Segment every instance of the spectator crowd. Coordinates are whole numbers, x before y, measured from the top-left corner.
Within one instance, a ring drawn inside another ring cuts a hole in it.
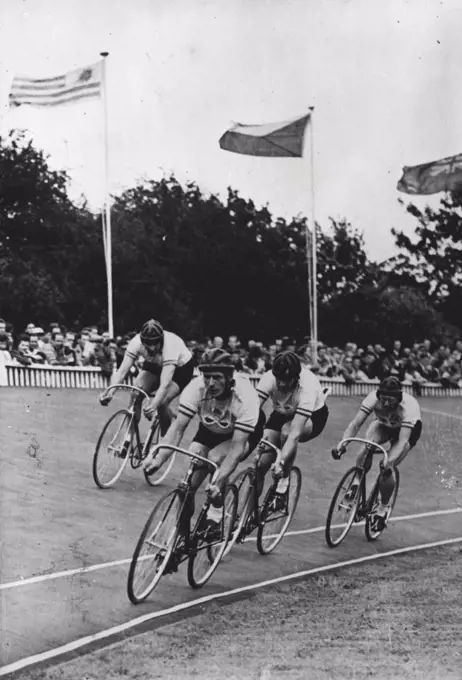
[[[306,338],[304,343],[298,344],[294,338],[283,337],[266,346],[261,341],[249,340],[244,346],[236,335],[230,335],[226,341],[221,337],[206,338],[201,342],[190,339],[187,343],[197,363],[206,347],[223,347],[229,351],[238,371],[251,374],[260,374],[271,368],[274,357],[280,350],[289,349],[298,353],[303,364],[321,377],[337,379],[349,384],[380,379],[392,374],[412,383],[417,394],[421,385],[428,382],[448,387],[462,387],[462,341],[458,339],[453,346],[443,344],[437,346],[428,339],[405,348],[398,339],[388,347],[378,344],[361,347],[350,341],[343,347],[327,347],[324,343],[319,343],[315,362],[312,356],[311,347]],[[107,331],[100,333],[96,326],[85,327],[79,332],[70,331],[57,323],[50,324],[47,330],[30,322],[21,334],[15,336],[11,325],[0,318],[0,351],[7,362],[26,366],[39,365],[99,367],[104,375],[109,377],[122,360],[128,343],[135,333],[111,338]],[[139,363],[132,368],[135,375],[141,367]]]

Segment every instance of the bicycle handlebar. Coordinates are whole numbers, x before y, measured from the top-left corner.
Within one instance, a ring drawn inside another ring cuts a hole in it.
[[[346,446],[352,442],[362,443],[377,450],[373,451],[372,450],[372,454],[382,454],[384,457],[384,465],[387,465],[388,461],[388,453],[381,445],[374,441],[358,437],[350,437],[342,440],[336,449],[346,448]]]
[[[262,438],[259,443],[259,447],[262,444],[269,447],[275,451],[278,456],[280,452],[280,449],[275,445],[271,442],[267,440]]]
[[[210,467],[214,470],[213,476],[211,482],[213,484],[218,474],[219,466],[215,463],[204,457],[185,449],[175,446],[168,444],[164,444],[160,443],[155,446],[152,450],[152,455],[154,459],[157,453],[161,449],[170,449],[171,451],[180,453],[185,455],[195,460],[201,461]]]
[[[134,391],[139,393],[145,398],[149,398],[149,396],[145,391],[138,387],[129,385],[124,383],[119,383],[121,384],[114,384],[107,388],[106,392],[110,392],[112,390],[123,389],[121,390]]]

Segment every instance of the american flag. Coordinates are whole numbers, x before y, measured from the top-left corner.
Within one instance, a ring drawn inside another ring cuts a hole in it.
[[[25,105],[44,107],[57,106],[85,99],[101,98],[102,84],[102,62],[97,63],[83,68],[73,70],[59,76],[49,78],[35,79],[18,76],[13,79],[9,96],[10,107]]]

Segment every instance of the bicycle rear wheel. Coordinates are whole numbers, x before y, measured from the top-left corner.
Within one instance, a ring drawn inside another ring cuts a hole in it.
[[[184,496],[176,489],[162,497],[152,511],[146,523],[140,536],[133,555],[128,574],[127,587],[128,597],[133,604],[139,604],[148,597],[158,583],[164,572],[177,540],[181,514],[184,503]]]
[[[242,540],[242,536],[243,530],[252,506],[252,495],[254,491],[254,476],[250,470],[244,470],[236,477],[233,483],[237,490],[238,494],[238,498],[235,523],[228,543],[225,550],[223,557],[229,554],[235,543]]]
[[[356,467],[352,467],[345,473],[337,487],[332,499],[329,509],[326,522],[325,535],[326,541],[329,547],[337,547],[345,538],[354,522],[361,496],[361,481],[363,472],[361,468]],[[351,494],[351,488],[354,480],[358,485],[354,495]],[[352,496],[350,499],[347,494]]]
[[[365,526],[365,534],[368,541],[374,541],[381,535],[385,528],[378,530],[373,526],[374,513],[374,509],[379,501],[379,476],[376,481],[369,497],[367,507],[371,509],[367,512]],[[395,468],[395,486],[389,503],[390,508],[386,516],[385,522],[387,523],[392,514],[399,490],[399,483],[400,479],[399,474],[399,470]]]
[[[216,539],[209,540],[204,525],[209,502],[207,501],[200,513],[192,538],[192,551],[188,561],[187,575],[190,586],[196,589],[202,587],[212,576],[224,554],[235,523],[238,500],[238,493],[235,485],[229,485],[226,489],[223,500],[220,536]]]
[[[258,529],[257,540],[257,549],[262,555],[271,553],[277,546],[284,536],[292,519],[296,509],[299,498],[301,487],[301,472],[298,467],[293,466],[290,472],[289,479],[289,485],[287,491],[283,494],[276,493],[277,483],[272,484],[266,495],[262,509],[262,521]]]
[[[132,422],[133,418],[132,412],[126,409],[121,409],[112,415],[106,423],[98,439],[93,459],[92,471],[94,480],[97,486],[102,489],[109,488],[114,485],[121,475],[129,459],[133,440]]]

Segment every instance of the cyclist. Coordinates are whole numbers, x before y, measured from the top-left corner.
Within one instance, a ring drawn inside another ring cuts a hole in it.
[[[264,414],[259,411],[258,397],[249,379],[236,373],[233,364],[231,355],[221,348],[212,348],[205,352],[198,367],[201,374],[186,387],[181,396],[177,416],[161,443],[179,446],[189,422],[197,413],[200,423],[190,447],[191,451],[208,459],[210,452],[224,442],[229,442],[229,447],[223,451],[214,453],[214,461],[220,466],[215,485],[208,484],[206,490],[213,501],[207,517],[212,535],[222,515],[218,509],[222,501],[222,494],[224,486],[240,461],[244,460],[256,446],[262,435],[264,423]],[[170,457],[171,451],[161,449],[153,461],[152,453],[147,458],[143,466],[148,474],[157,471]],[[192,477],[192,489],[197,490],[203,482],[208,473],[208,468],[198,463]],[[194,510],[193,498],[187,515],[192,515]]]
[[[344,432],[342,439],[356,436],[361,427],[372,412],[375,418],[368,427],[365,437],[368,439],[388,447],[388,463],[384,468],[380,477],[379,487],[380,491],[380,502],[375,514],[374,522],[376,530],[384,530],[390,508],[389,503],[395,487],[395,481],[394,470],[406,457],[409,452],[416,444],[421,436],[422,424],[419,404],[415,398],[409,394],[403,392],[402,384],[396,376],[389,376],[382,380],[377,390],[370,392],[361,404],[359,410]],[[363,465],[367,454],[367,447],[363,445],[357,458],[357,466]],[[338,460],[345,451],[339,445],[331,452],[334,458]],[[353,483],[348,493],[350,501],[354,496],[358,487],[358,483]]]
[[[257,487],[260,494],[263,488],[264,478],[269,468],[274,463],[273,470],[274,474],[281,477],[276,491],[283,494],[287,490],[290,471],[294,463],[299,442],[306,442],[315,438],[324,430],[328,417],[328,409],[325,403],[325,395],[319,379],[307,368],[302,368],[300,359],[294,351],[287,350],[279,353],[275,356],[272,368],[262,376],[257,386],[261,409],[269,397],[273,409],[265,426],[264,437],[276,446],[282,447],[280,459],[275,461],[276,454],[272,450],[264,453],[260,461]]]
[[[136,360],[142,357],[144,361],[142,368],[135,381],[135,385],[149,394],[157,389],[156,394],[144,408],[145,414],[150,420],[157,409],[159,417],[161,434],[166,434],[172,420],[172,413],[169,406],[173,399],[179,395],[188,383],[192,380],[194,373],[194,364],[191,353],[181,338],[174,333],[164,330],[160,322],[150,318],[142,327],[141,332],[134,336],[127,346],[121,365],[113,375],[110,382],[110,386],[122,382]],[[109,388],[100,395],[100,401],[102,405],[107,405],[111,400],[114,392],[108,393]]]

